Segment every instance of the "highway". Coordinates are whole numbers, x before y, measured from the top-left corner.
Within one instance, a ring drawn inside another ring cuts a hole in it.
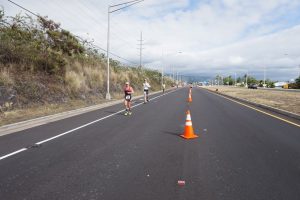
[[[192,88],[192,95],[193,101],[189,107],[186,101],[188,94],[188,88],[181,88],[164,95],[159,94],[152,97],[149,103],[143,105],[141,100],[134,102],[133,114],[125,117],[122,112],[123,108],[122,104],[109,107],[0,137],[0,200],[52,200],[56,199],[77,200],[120,200],[224,200],[300,200],[300,121],[282,120],[242,105],[200,88]],[[183,132],[187,109],[190,109],[194,130],[199,137],[191,140],[186,140],[178,136]],[[179,185],[178,180],[185,181],[185,185]]]

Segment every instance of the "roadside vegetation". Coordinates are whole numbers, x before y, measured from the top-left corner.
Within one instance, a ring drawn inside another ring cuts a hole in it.
[[[246,81],[248,85],[252,84],[256,84],[260,87],[263,87],[264,81],[262,80],[257,80],[255,77],[251,76],[245,74],[244,76],[236,78],[236,82],[237,86],[245,87],[244,86],[246,85]],[[235,79],[231,76],[223,77],[223,83],[222,81],[222,77],[218,76],[216,76],[215,80],[219,80],[219,84],[226,85],[234,85],[235,83]],[[266,79],[265,81],[266,87],[270,88],[274,88],[275,86],[274,84],[275,82],[269,79]],[[247,78],[247,82],[246,80]]]
[[[237,86],[238,86],[244,87],[246,84],[246,81],[248,85],[252,84],[256,84],[259,87],[263,87],[264,81],[262,80],[257,80],[255,77],[251,76],[245,74],[245,75],[241,77],[237,77],[236,82]],[[222,78],[221,76],[217,76],[216,75],[215,80],[219,80],[219,84],[222,85],[234,85],[235,83],[235,79],[231,76],[224,77]],[[288,83],[286,87],[290,89],[300,89],[300,76],[297,78],[296,78],[294,82],[290,83]],[[271,79],[266,79],[265,82],[267,88],[274,88],[275,86],[275,81],[269,80]],[[247,78],[247,82],[246,80]]]
[[[25,109],[37,110],[40,106],[44,108],[60,105],[67,107],[73,102],[77,102],[76,107],[94,104],[104,101],[106,89],[106,58],[104,54],[99,52],[90,41],[84,40],[74,35],[61,27],[59,23],[54,22],[46,17],[39,17],[35,19],[27,15],[6,16],[4,10],[0,8],[0,114],[2,123],[6,117],[15,112]],[[118,61],[111,59],[111,83],[110,87],[113,99],[119,98],[123,95],[122,90],[125,81],[130,81],[137,93],[141,92],[143,80],[147,78],[152,86],[152,90],[161,90],[161,73],[157,71],[123,65]],[[165,81],[167,87],[171,85],[171,81],[166,78]]]
[[[289,91],[273,90],[250,90],[243,87],[236,87],[216,86],[213,86],[209,87],[205,87],[209,90],[216,91],[216,89],[218,89],[218,93],[220,93],[239,98],[247,100],[251,102],[252,102],[269,106],[280,109],[300,115],[300,92]]]

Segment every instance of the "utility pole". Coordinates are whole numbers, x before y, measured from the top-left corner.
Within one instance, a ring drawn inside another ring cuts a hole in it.
[[[266,65],[264,68],[264,82],[263,87],[265,87],[266,81]]]
[[[130,1],[113,5],[108,5],[108,18],[107,35],[107,84],[106,99],[109,100],[111,99],[110,90],[110,14],[111,14],[118,11],[129,7],[142,2],[143,0],[133,0],[131,1]]]
[[[235,71],[235,87],[237,83],[237,79],[236,76],[237,75]]]
[[[172,77],[174,83],[175,81],[175,74],[174,67],[172,67]]]
[[[137,41],[141,42],[139,44],[140,58],[140,62],[139,67],[142,67],[142,51],[144,48],[143,49],[144,42],[143,44],[144,39],[143,41],[143,36],[142,31],[140,35],[140,40]]]
[[[247,69],[246,78],[246,85],[244,86],[248,87],[248,71]]]
[[[108,20],[107,37],[107,88],[106,99],[109,100],[111,99],[110,90],[110,79],[109,81],[110,73],[110,68],[109,70],[110,62],[110,16],[111,10],[110,12],[111,6],[108,6]]]
[[[164,70],[162,66],[161,73],[161,87],[163,87],[164,81]]]
[[[161,87],[163,87],[164,83],[164,53],[162,48],[162,57],[161,55],[162,60],[161,58],[162,62],[161,75]]]

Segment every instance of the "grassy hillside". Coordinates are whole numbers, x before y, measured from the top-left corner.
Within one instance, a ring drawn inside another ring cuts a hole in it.
[[[4,10],[0,10],[0,107],[2,119],[8,116],[9,111],[14,111],[20,109],[29,109],[47,105],[70,104],[75,101],[80,101],[84,104],[93,104],[104,100],[106,89],[106,58],[104,54],[98,52],[89,41],[82,40],[63,28],[57,23],[45,17],[41,17],[34,19],[28,16],[24,16],[18,15],[14,17],[5,16]],[[157,71],[147,70],[123,65],[115,60],[111,60],[111,92],[113,98],[118,98],[123,95],[122,90],[125,81],[130,81],[136,91],[141,91],[144,77],[149,80],[154,90],[160,90],[161,74]],[[167,86],[171,84],[167,78]]]

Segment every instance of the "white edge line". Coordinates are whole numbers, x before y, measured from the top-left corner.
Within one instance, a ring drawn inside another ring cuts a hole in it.
[[[27,150],[27,148],[23,148],[21,149],[16,151],[8,154],[1,157],[0,156],[0,160],[2,160],[9,157],[19,153]]]
[[[122,112],[124,112],[124,110],[121,110],[114,113],[101,118],[83,125],[68,131],[52,137],[41,141],[34,144],[39,145],[40,145],[47,142],[55,139],[65,135],[73,132],[77,130],[81,129],[97,122],[101,121],[105,119],[113,116]],[[27,148],[23,148],[19,150],[18,150],[0,157],[0,160],[7,158],[22,152],[28,150]],[[150,99],[156,99],[163,96],[171,93],[176,91],[178,90],[175,90],[168,92],[164,94],[163,94]],[[143,104],[143,102],[141,103],[139,103],[131,107],[133,108]]]

